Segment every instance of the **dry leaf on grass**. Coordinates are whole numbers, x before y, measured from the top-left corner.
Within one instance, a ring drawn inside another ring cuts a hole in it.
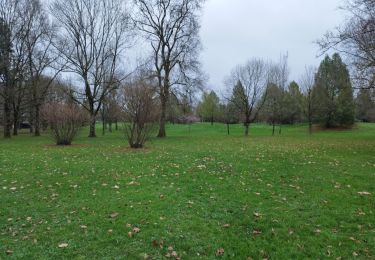
[[[117,218],[119,215],[119,213],[115,212],[114,212],[110,214],[110,217],[113,218]]]
[[[220,256],[224,255],[225,251],[223,248],[219,248],[218,250],[217,248],[216,255],[216,256]]]
[[[68,244],[66,243],[61,243],[57,246],[60,248],[67,248],[68,246]]]
[[[364,196],[368,196],[372,194],[369,192],[363,191],[365,192],[358,192],[359,195]]]

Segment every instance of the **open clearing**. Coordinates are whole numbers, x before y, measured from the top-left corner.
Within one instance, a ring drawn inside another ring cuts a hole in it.
[[[177,125],[168,127],[169,136],[166,140],[153,139],[144,150],[134,152],[129,149],[121,131],[93,139],[86,138],[86,130],[82,133],[75,146],[60,148],[52,146],[49,137],[36,138],[23,134],[10,140],[0,140],[0,258],[9,257],[31,259],[56,258],[161,259],[166,257],[187,259],[196,258],[272,258],[276,259],[342,257],[375,258],[375,124],[361,124],[353,131],[319,132],[309,136],[305,126],[284,127],[282,136],[271,137],[271,127],[264,125],[253,125],[249,138],[242,137],[243,129],[240,125],[232,126],[232,135],[226,136],[226,125],[197,124],[190,126]]]

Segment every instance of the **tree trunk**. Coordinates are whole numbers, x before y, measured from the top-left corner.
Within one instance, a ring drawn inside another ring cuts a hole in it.
[[[249,134],[249,126],[250,124],[249,123],[245,123],[245,136],[248,136]]]
[[[96,137],[96,128],[95,130],[96,124],[96,115],[93,113],[91,113],[90,118],[90,129],[89,136],[87,137],[94,138]]]
[[[38,136],[42,135],[40,133],[40,106],[39,104],[35,106],[35,129],[34,136],[38,137]]]
[[[118,131],[118,121],[116,119],[115,124],[115,130]]]
[[[274,136],[275,132],[275,123],[273,120],[272,124],[273,128],[272,132],[272,136]]]
[[[112,121],[109,121],[109,132],[112,133]]]
[[[279,127],[279,135],[281,135],[282,131],[282,124],[280,122]]]
[[[11,111],[9,103],[9,98],[6,98],[4,101],[4,138],[11,138],[11,129],[12,125],[11,116]]]
[[[160,123],[159,132],[157,136],[159,138],[165,138],[166,136],[166,131],[165,127],[166,121],[166,115],[167,101],[167,97],[162,95],[161,96],[161,108]]]
[[[230,135],[230,127],[228,122],[227,125],[227,134]]]
[[[18,110],[14,110],[13,113],[14,118],[13,119],[13,135],[16,136],[18,135],[19,123],[19,119]]]

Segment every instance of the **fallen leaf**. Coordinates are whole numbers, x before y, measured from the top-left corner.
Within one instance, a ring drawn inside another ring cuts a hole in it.
[[[6,253],[8,255],[12,255],[13,253],[13,251],[11,250],[7,250]]]
[[[132,232],[128,232],[128,237],[131,238],[133,237],[133,233]]]
[[[109,215],[111,216],[109,217],[113,218],[117,218],[119,215],[119,213],[115,212]]]
[[[230,224],[224,224],[223,227],[225,228],[229,228],[230,226]]]
[[[60,248],[67,248],[68,246],[68,244],[66,243],[62,243],[57,246]]]
[[[134,227],[133,230],[134,233],[139,233],[140,232],[140,228]]]
[[[80,228],[83,229],[87,229],[87,226],[85,225],[81,225]]]
[[[366,192],[358,192],[359,195],[363,196],[367,196],[371,195],[371,193],[369,192],[364,191]]]
[[[219,248],[218,250],[217,248],[216,255],[216,256],[220,256],[224,255],[225,251],[223,248]]]

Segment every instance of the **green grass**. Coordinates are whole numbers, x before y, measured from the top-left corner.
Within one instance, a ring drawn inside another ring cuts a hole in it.
[[[270,258],[275,259],[333,258],[375,258],[375,124],[362,124],[352,131],[328,131],[308,135],[304,126],[284,127],[282,136],[271,137],[271,127],[264,125],[253,125],[249,139],[242,136],[243,130],[240,125],[232,126],[231,136],[226,136],[226,125],[197,124],[190,127],[178,125],[168,127],[169,138],[163,140],[153,139],[143,151],[130,151],[121,131],[93,139],[86,138],[86,129],[76,141],[77,146],[61,148],[50,146],[53,142],[46,136],[38,138],[23,134],[10,140],[0,140],[0,258],[16,258],[33,259],[64,258],[151,259],[162,259],[174,250],[181,259],[214,259],[218,248],[224,248],[224,259]],[[141,230],[132,237],[127,236],[135,226]],[[153,240],[163,240],[163,247],[153,245]],[[114,212],[119,213],[116,218],[109,217]],[[58,248],[63,243],[69,244],[66,248]],[[372,195],[361,195],[357,192],[368,192]]]

